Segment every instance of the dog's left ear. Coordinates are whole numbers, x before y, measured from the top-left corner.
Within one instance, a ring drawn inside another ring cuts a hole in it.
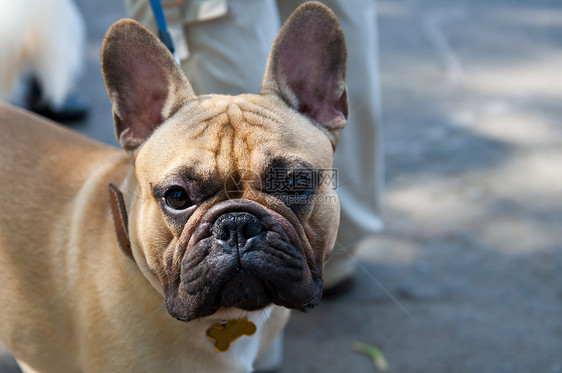
[[[191,87],[172,55],[162,43],[147,29],[134,20],[125,19],[115,23],[108,31],[104,39],[101,52],[102,72],[110,100],[113,106],[114,123],[116,135],[123,148],[131,152],[140,146],[152,133],[156,128],[190,100],[194,100],[195,96]]]
[[[335,15],[330,9],[318,2],[310,2],[298,7],[282,27],[271,49],[260,94],[275,94],[282,98],[288,105],[311,118],[318,126],[324,130],[335,148],[339,134],[345,125],[348,114],[348,103],[345,82],[347,51],[343,31],[339,22]]]

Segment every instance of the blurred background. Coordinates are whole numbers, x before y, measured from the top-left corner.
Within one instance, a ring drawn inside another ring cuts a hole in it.
[[[385,232],[362,243],[358,256],[361,266],[354,291],[337,300],[325,301],[311,314],[293,313],[286,332],[284,372],[376,372],[371,360],[350,350],[354,341],[375,345],[385,354],[389,372],[537,372],[554,373],[562,371],[562,3],[554,0],[378,0],[384,136],[386,159]],[[109,25],[125,15],[121,0],[77,0],[77,4],[86,21],[86,68],[78,86],[78,93],[89,98],[91,106],[87,119],[70,127],[92,137],[115,146],[110,105],[100,73],[99,52],[102,38]],[[8,354],[0,350],[0,373],[18,372]]]

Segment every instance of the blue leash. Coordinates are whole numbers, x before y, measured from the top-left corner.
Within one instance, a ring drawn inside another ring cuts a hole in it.
[[[150,3],[156,22],[160,39],[165,46],[167,47],[174,57],[177,63],[180,64],[179,59],[175,52],[173,41],[167,29],[166,21],[164,15],[163,9],[160,0],[150,0]]]

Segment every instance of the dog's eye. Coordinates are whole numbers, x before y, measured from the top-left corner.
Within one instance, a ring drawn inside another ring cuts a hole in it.
[[[288,176],[285,180],[284,185],[284,192],[288,194],[297,195],[309,195],[312,191],[313,187],[313,183],[310,175],[293,175]]]
[[[187,208],[192,205],[192,203],[186,191],[180,188],[171,188],[165,193],[164,198],[166,205],[171,208],[175,210],[182,210]]]
[[[311,170],[305,169],[300,170],[295,170],[285,175],[280,181],[275,192],[281,193],[285,195],[296,196],[301,196],[306,197],[310,195],[313,191],[315,187],[315,173]]]
[[[309,197],[313,194],[317,186],[317,178],[315,170],[311,169],[292,169],[292,170],[273,168],[267,178],[267,192],[279,199],[290,207],[296,207],[310,203]]]

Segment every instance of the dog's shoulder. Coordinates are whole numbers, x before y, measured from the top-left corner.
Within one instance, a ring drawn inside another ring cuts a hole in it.
[[[45,144],[51,144],[55,145],[72,143],[76,146],[80,146],[92,148],[103,146],[74,131],[68,129],[51,121],[25,110],[13,106],[0,103],[0,139],[1,149],[5,151],[14,150],[19,147],[31,146],[36,147]]]
[[[3,161],[3,171],[7,171],[12,166],[21,169],[25,167],[32,169],[41,162],[42,169],[53,167],[71,168],[74,163],[80,163],[82,169],[88,169],[88,163],[97,163],[109,158],[116,160],[128,158],[124,151],[109,146],[88,138],[77,132],[27,111],[8,105],[0,104],[0,157]]]
[[[119,183],[125,176],[130,163],[130,157],[122,150],[111,147],[90,139],[76,132],[21,109],[0,104],[0,172],[3,176],[0,180],[0,202],[9,202],[25,191],[30,205],[36,203],[42,206],[43,211],[51,208],[56,211],[58,204],[63,203],[77,193],[87,181],[93,178],[106,184],[110,182]],[[29,208],[30,213],[35,210]]]

